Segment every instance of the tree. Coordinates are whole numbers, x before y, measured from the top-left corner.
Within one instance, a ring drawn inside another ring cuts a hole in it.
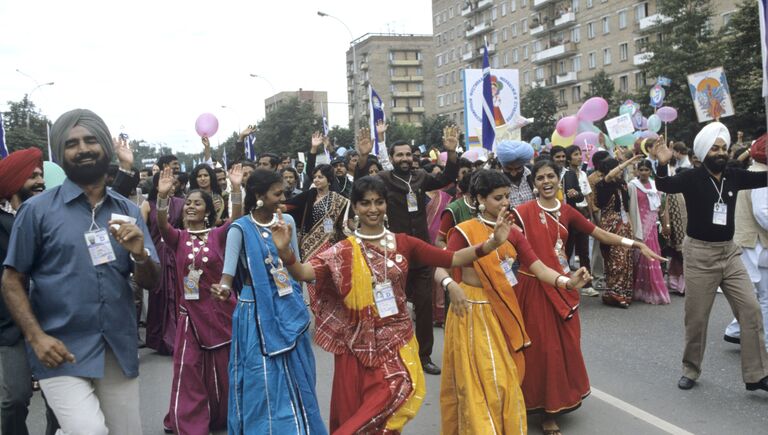
[[[419,144],[425,144],[428,150],[433,147],[438,149],[442,147],[443,129],[453,124],[452,120],[446,116],[434,116],[430,117],[426,117],[423,119],[421,124],[422,134]]]
[[[396,141],[403,140],[413,144],[420,145],[419,141],[422,139],[422,131],[421,127],[413,124],[404,123],[400,123],[397,121],[393,120],[388,123],[389,125],[387,129],[386,138],[387,144],[390,145]]]
[[[556,120],[555,115],[557,112],[557,103],[555,95],[551,89],[543,87],[537,87],[529,90],[523,97],[521,103],[521,114],[527,118],[534,117],[534,122],[527,126],[523,127],[523,137],[529,139],[538,136],[545,138],[549,138],[553,132]]]
[[[296,97],[276,106],[274,110],[268,113],[264,120],[258,123],[255,134],[256,140],[255,148],[257,153],[270,152],[280,154],[287,154],[294,155],[298,152],[306,152],[309,147],[311,135],[315,131],[322,131],[322,117],[315,115],[312,102],[299,102]]]
[[[660,24],[661,38],[647,44],[647,51],[652,54],[650,59],[640,67],[647,79],[654,79],[660,75],[671,79],[671,86],[665,88],[667,94],[663,104],[676,108],[678,112],[678,119],[669,125],[671,136],[690,144],[702,125],[698,122],[688,86],[687,75],[720,66],[726,67],[726,75],[730,74],[730,69],[723,56],[722,42],[715,37],[710,24],[713,14],[711,0],[658,0],[657,5],[660,14],[670,18],[668,22]],[[647,90],[640,89],[637,93],[644,98],[637,101],[647,106]],[[749,55],[758,57],[759,50]],[[757,33],[758,26],[750,30]]]
[[[331,143],[334,143],[336,148],[340,147],[344,147],[347,149],[352,149],[355,145],[355,135],[356,133],[347,128],[342,127],[338,126],[334,126],[328,133]]]
[[[738,5],[737,11],[732,15],[728,26],[721,29],[719,38],[724,48],[724,58],[723,65],[727,70],[727,78],[736,115],[722,120],[731,130],[732,136],[736,136],[736,131],[743,131],[746,138],[756,138],[760,130],[766,128],[766,115],[764,101],[762,97],[762,70],[760,53],[761,49],[759,27],[759,15],[757,3],[753,1],[746,1]]]
[[[5,130],[5,139],[10,152],[33,147],[39,148],[43,151],[44,159],[48,159],[47,152],[47,137],[46,124],[49,122],[47,118],[39,113],[33,102],[25,95],[21,101],[16,102],[12,101],[8,101],[9,110],[3,113],[4,126]]]
[[[611,78],[603,69],[593,76],[589,83],[589,87],[585,96],[585,100],[592,97],[601,97],[607,101],[610,108],[616,108],[616,94],[613,80]]]

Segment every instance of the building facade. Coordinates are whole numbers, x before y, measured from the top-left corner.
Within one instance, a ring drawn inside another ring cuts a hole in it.
[[[519,70],[521,95],[532,87],[543,86],[552,88],[558,101],[558,110],[564,115],[576,112],[589,88],[590,79],[601,70],[608,74],[618,92],[628,94],[651,87],[656,78],[645,78],[639,67],[653,55],[646,50],[648,42],[659,40],[658,21],[666,19],[657,12],[655,0],[432,0],[435,56],[436,113],[449,117],[462,128],[464,121],[464,98],[460,71],[465,68],[481,68],[483,44],[487,42],[491,68]],[[734,0],[713,0],[714,16],[712,24],[716,29],[727,23],[736,6]]]
[[[304,90],[300,88],[298,91],[283,91],[269,97],[265,100],[265,112],[269,113],[277,108],[277,106],[292,99],[298,99],[299,102],[309,102],[313,104],[314,112],[317,116],[322,116],[322,114],[328,114],[328,100],[326,91],[320,91]]]
[[[354,49],[350,48],[347,52],[347,83],[350,125],[354,125],[357,117],[357,127],[368,124],[369,102],[368,88],[370,84],[382,100],[387,118],[401,123],[420,124],[422,117],[435,114],[434,48],[432,35],[392,34],[367,34],[351,42]],[[357,64],[357,76],[355,76],[354,60]]]

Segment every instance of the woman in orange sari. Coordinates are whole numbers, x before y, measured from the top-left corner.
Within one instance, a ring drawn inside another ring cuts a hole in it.
[[[520,387],[525,371],[525,363],[522,350],[531,345],[513,287],[517,282],[511,265],[517,260],[547,284],[578,291],[591,278],[584,267],[569,278],[540,262],[519,230],[513,229],[506,240],[492,253],[477,260],[469,267],[454,268],[452,279],[444,269],[436,269],[436,280],[450,291],[451,304],[445,327],[445,333],[441,395],[442,434],[479,434],[483,433],[518,434],[527,432],[525,403]],[[448,249],[461,249],[487,239],[493,232],[500,215],[506,217],[509,206],[510,181],[499,171],[481,170],[472,176],[470,192],[479,215],[461,223],[448,233]]]
[[[392,234],[385,228],[387,188],[379,178],[367,176],[354,181],[350,202],[356,214],[359,226],[353,235],[318,254],[306,263],[299,263],[289,245],[290,227],[282,221],[273,227],[273,239],[283,263],[296,280],[315,283],[308,286],[311,307],[316,317],[315,340],[320,347],[334,354],[335,364],[330,413],[330,429],[333,434],[398,434],[417,413],[425,396],[425,382],[411,320],[406,307],[405,287],[409,265],[451,267],[468,264],[493,251],[507,238],[511,227],[506,215],[500,215],[491,239],[486,238],[477,244],[458,251],[442,250],[406,234]]]

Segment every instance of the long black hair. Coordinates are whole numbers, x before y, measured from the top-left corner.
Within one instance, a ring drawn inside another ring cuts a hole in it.
[[[200,189],[197,179],[198,175],[200,171],[205,171],[208,173],[210,181],[210,187],[212,192],[221,195],[221,189],[217,181],[216,175],[213,169],[207,164],[203,163],[196,166],[192,171],[189,178],[189,183],[190,191]]]
[[[279,183],[282,185],[282,177],[275,171],[264,169],[256,169],[248,178],[245,188],[244,212],[249,213],[255,208],[257,200],[256,195],[263,195],[267,193],[272,185]]]
[[[185,199],[185,208],[186,206],[186,202],[192,194],[196,193],[200,194],[206,206],[207,228],[215,226],[217,219],[217,215],[211,194],[203,190],[199,189],[192,189],[186,194]],[[184,213],[181,214],[184,216]]]

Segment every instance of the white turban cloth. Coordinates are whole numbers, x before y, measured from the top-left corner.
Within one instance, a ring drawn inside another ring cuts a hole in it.
[[[696,136],[694,140],[694,153],[699,160],[703,162],[709,151],[718,138],[722,139],[725,143],[727,147],[730,146],[731,138],[729,131],[725,125],[719,122],[712,122],[704,127]]]

